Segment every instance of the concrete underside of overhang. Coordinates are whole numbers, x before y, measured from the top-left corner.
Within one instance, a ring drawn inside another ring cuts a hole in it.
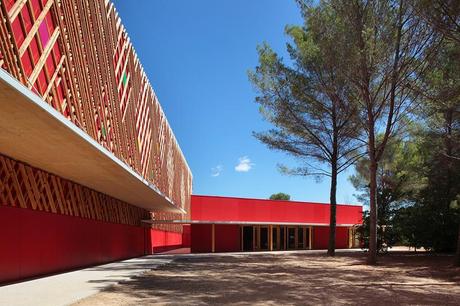
[[[158,190],[154,185],[143,178],[93,139],[5,71],[0,68],[0,153],[62,177],[136,206],[152,211],[164,211],[180,213],[184,212]]]

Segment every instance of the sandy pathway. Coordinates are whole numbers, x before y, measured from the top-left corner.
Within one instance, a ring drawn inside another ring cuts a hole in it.
[[[312,254],[266,255],[228,256],[224,255],[207,257],[179,258],[169,264],[148,272],[143,275],[81,301],[78,305],[140,305],[159,304],[182,305],[227,304],[258,304],[263,305],[314,304],[393,305],[397,304],[452,305],[460,305],[460,269],[450,266],[451,256],[432,256],[421,253],[417,255],[402,253],[391,254],[380,258],[379,267],[370,267],[364,264],[365,260],[363,253],[344,253],[332,259],[322,255]]]

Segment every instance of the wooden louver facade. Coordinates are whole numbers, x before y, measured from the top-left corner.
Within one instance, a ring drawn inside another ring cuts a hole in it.
[[[0,66],[7,71],[73,123],[110,151],[118,158],[154,185],[178,207],[189,211],[192,186],[192,176],[190,170],[128,36],[112,3],[106,0],[2,0],[0,7]]]
[[[0,154],[0,202],[4,205],[12,207],[25,208],[33,210],[106,222],[139,226],[140,220],[150,218],[147,211],[124,202],[44,171],[14,160]]]

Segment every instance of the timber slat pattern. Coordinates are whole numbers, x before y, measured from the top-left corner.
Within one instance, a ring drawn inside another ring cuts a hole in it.
[[[114,154],[135,171],[154,184],[177,206],[189,211],[192,188],[192,175],[155,94],[116,11],[112,3],[107,0],[4,0],[0,2],[0,65],[89,135]],[[65,183],[57,177],[51,178],[46,174],[28,173],[27,178],[20,169],[18,174],[24,176],[23,180],[10,182],[26,189],[17,194],[1,193],[10,201],[13,196],[16,205],[93,218],[106,218],[108,207],[96,205],[110,201],[79,187]],[[88,208],[82,208],[83,203],[87,203]]]
[[[26,208],[40,211],[84,218],[108,222],[139,226],[141,220],[150,218],[149,212],[142,209],[70,181],[36,168],[27,165],[2,155],[0,155],[0,205],[15,207]]]

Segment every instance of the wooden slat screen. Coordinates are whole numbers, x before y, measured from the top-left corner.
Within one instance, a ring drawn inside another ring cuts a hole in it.
[[[2,155],[0,155],[0,205],[23,208],[96,220],[108,222],[141,226],[141,220],[150,218],[150,214],[146,210],[142,209],[70,181]]]
[[[0,17],[3,21],[0,25],[0,65],[36,93],[71,121],[141,175],[154,184],[179,207],[189,210],[192,187],[192,175],[169,124],[124,28],[112,3],[106,0],[8,0],[0,2]]]

